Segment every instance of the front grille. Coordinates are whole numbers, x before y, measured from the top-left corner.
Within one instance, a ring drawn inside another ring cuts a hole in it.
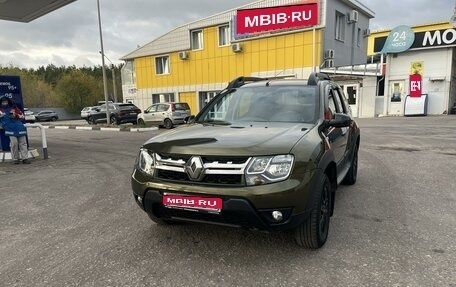
[[[194,184],[213,185],[219,185],[240,186],[244,185],[244,176],[245,170],[250,160],[249,157],[208,156],[195,156],[189,155],[156,153],[155,156],[156,163],[155,167],[157,171],[156,174],[157,178],[166,181],[171,181],[186,182]],[[187,172],[196,166],[200,170],[194,178],[190,178]]]
[[[217,184],[224,185],[241,185],[243,176],[241,175],[220,175],[208,174],[210,175],[206,175],[203,179],[202,182],[207,183]]]
[[[211,156],[213,157],[204,156],[206,157],[202,157],[203,162],[206,163],[212,163],[216,162],[220,164],[225,164],[229,163],[234,164],[245,164],[248,160],[250,158],[246,157],[217,157]]]
[[[188,175],[185,173],[172,171],[162,170],[158,170],[157,175],[157,177],[164,180],[179,181],[189,181]]]
[[[221,224],[225,224],[238,226],[245,227],[253,227],[251,223],[248,220],[248,219],[236,213],[226,211],[222,211],[220,214],[216,214],[201,212],[192,211],[176,209],[165,208],[161,206],[157,209],[159,217],[170,218],[179,218],[193,220],[212,222]]]

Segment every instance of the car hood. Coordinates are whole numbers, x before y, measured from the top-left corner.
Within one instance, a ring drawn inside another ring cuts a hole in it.
[[[206,155],[224,155],[251,156],[281,154],[286,154],[290,152],[293,147],[314,125],[310,124],[268,123],[251,123],[253,124],[233,125],[228,126],[214,125],[193,124],[180,127],[152,138],[143,145],[145,147],[154,152],[178,154]]]

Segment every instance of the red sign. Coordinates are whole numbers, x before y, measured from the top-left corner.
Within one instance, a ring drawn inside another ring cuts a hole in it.
[[[313,26],[318,24],[319,20],[319,12],[317,3],[310,3],[308,4],[304,4],[284,6],[250,9],[238,10],[236,18],[236,34],[243,34],[258,33],[282,29],[288,29],[292,28]]]
[[[219,212],[222,210],[223,202],[221,198],[214,198],[193,196],[171,195],[164,195],[162,198],[162,202],[165,207],[186,208],[191,209],[211,211],[215,211]]]
[[[422,93],[422,76],[419,74],[412,74],[414,75],[410,75],[410,96],[413,97],[421,97]]]

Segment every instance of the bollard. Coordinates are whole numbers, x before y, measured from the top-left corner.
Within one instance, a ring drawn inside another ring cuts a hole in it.
[[[47,140],[46,141],[45,129],[43,125],[35,123],[31,124],[32,123],[26,123],[25,125],[28,129],[28,127],[35,128],[39,128],[41,133],[42,143],[43,157],[44,159],[48,159]]]

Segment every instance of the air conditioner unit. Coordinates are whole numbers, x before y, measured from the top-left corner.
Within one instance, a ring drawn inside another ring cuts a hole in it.
[[[177,54],[179,54],[179,58],[180,60],[184,60],[188,59],[189,55],[187,51],[182,51]]]
[[[334,59],[334,50],[332,49],[327,49],[326,51],[325,49],[324,55],[324,59]]]
[[[242,52],[242,47],[241,43],[235,43],[231,45],[232,51],[236,53],[241,52]]]
[[[323,67],[326,68],[334,68],[334,60],[330,59],[328,59],[324,61],[324,63]]]
[[[364,29],[363,32],[363,37],[369,37],[371,32],[370,33],[370,29]]]
[[[359,11],[353,10],[349,13],[348,22],[353,23],[358,22],[359,18],[359,13],[357,12]]]

